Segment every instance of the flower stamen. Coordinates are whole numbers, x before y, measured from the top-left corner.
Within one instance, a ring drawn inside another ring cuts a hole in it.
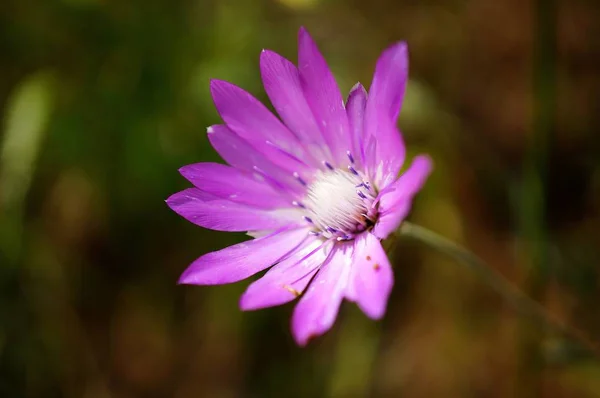
[[[303,209],[307,208],[305,206],[305,205],[300,202],[294,200],[293,202],[292,200],[292,205]]]
[[[327,161],[323,161],[322,164],[330,170],[333,171],[334,169],[334,167]]]
[[[348,165],[348,171],[341,169],[336,169],[317,172],[312,181],[307,187],[307,194],[303,200],[307,214],[303,219],[312,225],[313,231],[317,232],[325,239],[346,240],[353,239],[355,235],[366,230],[373,225],[377,213],[375,201],[376,195],[369,189],[370,185],[354,167]],[[329,164],[323,161],[324,166]]]
[[[349,160],[351,164],[354,164],[355,162],[353,157],[350,151],[347,151],[346,153]]]
[[[307,186],[307,184],[305,180],[296,172],[295,173],[294,171],[293,176],[301,185],[306,186]]]

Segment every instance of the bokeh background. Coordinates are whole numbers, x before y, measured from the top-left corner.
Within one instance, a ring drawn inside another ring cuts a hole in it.
[[[208,92],[209,77],[230,80],[266,101],[259,77],[258,58],[261,48],[271,48],[296,61],[296,32],[302,24],[310,30],[330,64],[344,93],[358,80],[368,86],[378,52],[396,40],[408,40],[411,53],[411,79],[400,121],[410,153],[427,152],[435,159],[436,170],[415,203],[410,219],[466,246],[555,315],[593,341],[600,341],[600,9],[597,0],[452,0],[448,1],[362,0],[2,0],[0,8],[0,397],[600,397],[600,360],[509,305],[467,268],[415,241],[400,239],[393,250],[396,283],[384,321],[371,322],[352,304],[345,303],[333,331],[302,349],[295,347],[288,328],[292,305],[245,314],[237,310],[238,297],[249,282],[220,287],[176,286],[179,274],[198,256],[245,239],[244,235],[201,230],[170,211],[163,199],[188,185],[176,170],[187,163],[219,160],[206,139],[205,127],[220,122]]]

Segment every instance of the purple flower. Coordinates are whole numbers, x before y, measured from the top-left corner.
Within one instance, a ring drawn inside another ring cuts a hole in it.
[[[254,239],[200,257],[181,275],[180,284],[212,285],[236,282],[271,267],[266,274],[250,285],[241,298],[240,307],[244,310],[253,310],[283,304],[301,296],[292,316],[292,331],[298,344],[305,345],[311,338],[325,333],[333,325],[343,298],[353,301],[372,319],[381,319],[393,284],[392,268],[380,242],[397,228],[409,212],[413,196],[420,190],[432,168],[430,158],[422,155],[415,157],[410,166],[398,177],[405,158],[405,148],[396,124],[407,83],[408,65],[407,45],[400,41],[384,51],[377,62],[369,95],[360,84],[354,85],[345,103],[331,72],[313,40],[304,28],[299,31],[298,67],[274,52],[263,50],[260,57],[260,69],[265,89],[281,121],[249,93],[226,81],[211,80],[210,88],[215,105],[225,123],[208,127],[208,138],[215,149],[229,165],[202,163],[185,166],[179,170],[195,187],[174,194],[166,202],[175,212],[199,226],[220,231],[247,231]]]

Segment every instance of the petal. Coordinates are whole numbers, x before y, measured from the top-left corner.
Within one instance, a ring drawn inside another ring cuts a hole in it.
[[[373,134],[377,140],[376,153],[376,159],[367,159],[373,163],[368,167],[378,184],[382,187],[395,177],[404,162],[405,148],[402,138],[396,127],[396,123],[405,91],[408,75],[408,55],[407,46],[403,41],[386,49],[378,59],[369,93],[365,115],[365,129],[368,134]],[[378,173],[374,173],[377,168]]]
[[[263,104],[246,91],[228,82],[219,80],[211,80],[210,88],[214,103],[220,115],[227,125],[241,137],[250,143],[260,152],[269,158],[272,162],[289,171],[302,173],[309,169],[308,163],[312,158],[306,152],[296,136],[271,113]]]
[[[292,174],[283,170],[279,167],[275,165],[267,159],[251,145],[240,137],[228,127],[225,125],[215,125],[207,128],[208,138],[212,146],[227,163],[237,168],[255,173],[257,172],[270,183],[279,189],[296,196],[303,195],[305,188],[294,179]]]
[[[297,343],[302,346],[306,345],[311,338],[321,335],[330,329],[335,321],[348,281],[352,258],[352,246],[348,243],[337,243],[330,255],[319,271],[307,290],[295,308],[292,318],[292,332]]]
[[[321,159],[329,158],[325,142],[319,128],[302,91],[299,72],[293,63],[273,51],[263,50],[260,57],[260,66],[263,85],[275,109],[286,124],[316,156]]]
[[[199,258],[190,265],[181,276],[179,280],[180,284],[213,285],[236,282],[246,278],[269,267],[293,250],[306,238],[308,230],[304,229],[293,229],[279,231],[264,237],[240,243],[215,252],[209,253]]]
[[[223,199],[227,199],[237,203],[243,204],[254,207],[269,209],[291,207],[291,202],[263,181],[260,181],[251,174],[242,172],[238,169],[226,165],[215,163],[198,163],[185,166],[179,170],[181,174],[199,189]]]
[[[364,164],[365,149],[364,151],[365,140],[363,136],[364,132],[364,117],[367,99],[367,93],[363,86],[358,82],[351,90],[348,97],[346,108],[352,140],[352,154],[355,159],[360,165]]]
[[[367,124],[365,124],[366,131],[376,131],[376,133],[367,139],[367,151],[371,155],[365,155],[365,167],[369,176],[381,191],[392,182],[396,180],[399,172],[404,162],[405,152],[402,136],[396,125],[389,119],[382,117],[377,123],[376,130],[368,130]]]
[[[326,259],[332,247],[332,243],[324,243],[315,237],[304,242],[302,247],[273,267],[261,278],[250,285],[240,299],[240,306],[242,310],[254,310],[283,304],[293,300],[302,293],[320,266]]]
[[[351,300],[356,302],[363,312],[372,319],[380,319],[384,315],[388,298],[391,292],[393,285],[393,272],[387,256],[378,239],[370,233],[364,233],[355,239],[352,269],[346,297]]]
[[[174,211],[194,224],[213,230],[236,232],[258,230],[274,230],[285,226],[298,224],[301,220],[301,214],[295,209],[279,210],[261,210],[220,198],[202,191],[196,188],[190,188],[174,194],[167,199],[167,203]]]
[[[386,116],[395,122],[399,115],[408,79],[408,49],[405,42],[399,42],[384,50],[377,62],[371,86],[369,92],[369,103],[367,106],[367,113],[371,113],[376,109],[381,112],[382,116]]]
[[[348,164],[346,152],[351,149],[350,134],[347,115],[344,106],[343,99],[337,84],[325,60],[307,31],[302,27],[299,32],[298,67],[303,91],[314,116],[329,147],[333,157],[332,161],[338,165]]]
[[[413,196],[421,189],[432,169],[432,163],[430,158],[424,155],[420,155],[415,157],[410,167],[393,183],[380,193],[379,202],[379,206],[380,216],[373,230],[374,235],[380,239],[384,239],[397,228],[404,219],[410,210]]]

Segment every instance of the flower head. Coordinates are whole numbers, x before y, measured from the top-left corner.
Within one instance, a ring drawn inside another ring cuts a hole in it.
[[[380,242],[396,229],[410,210],[412,199],[430,173],[431,163],[427,156],[416,156],[409,168],[398,177],[406,155],[401,135],[396,126],[407,81],[408,57],[406,44],[402,42],[393,45],[384,51],[377,62],[369,93],[359,84],[354,86],[345,102],[328,66],[308,32],[301,27],[299,35],[298,67],[274,52],[264,50],[260,57],[260,69],[265,89],[280,119],[246,91],[228,82],[211,80],[210,89],[217,109],[225,123],[208,127],[208,138],[215,149],[229,165],[202,163],[185,166],[179,170],[195,187],[174,194],[166,201],[173,210],[195,224],[214,230],[248,232],[254,239],[200,257],[181,275],[180,284],[212,285],[236,282],[269,268],[265,275],[251,284],[241,298],[240,307],[245,311],[283,304],[301,296],[292,316],[292,331],[298,344],[305,345],[310,338],[325,333],[333,324],[343,298],[355,302],[370,318],[379,319],[383,316],[393,283],[393,271]]]

